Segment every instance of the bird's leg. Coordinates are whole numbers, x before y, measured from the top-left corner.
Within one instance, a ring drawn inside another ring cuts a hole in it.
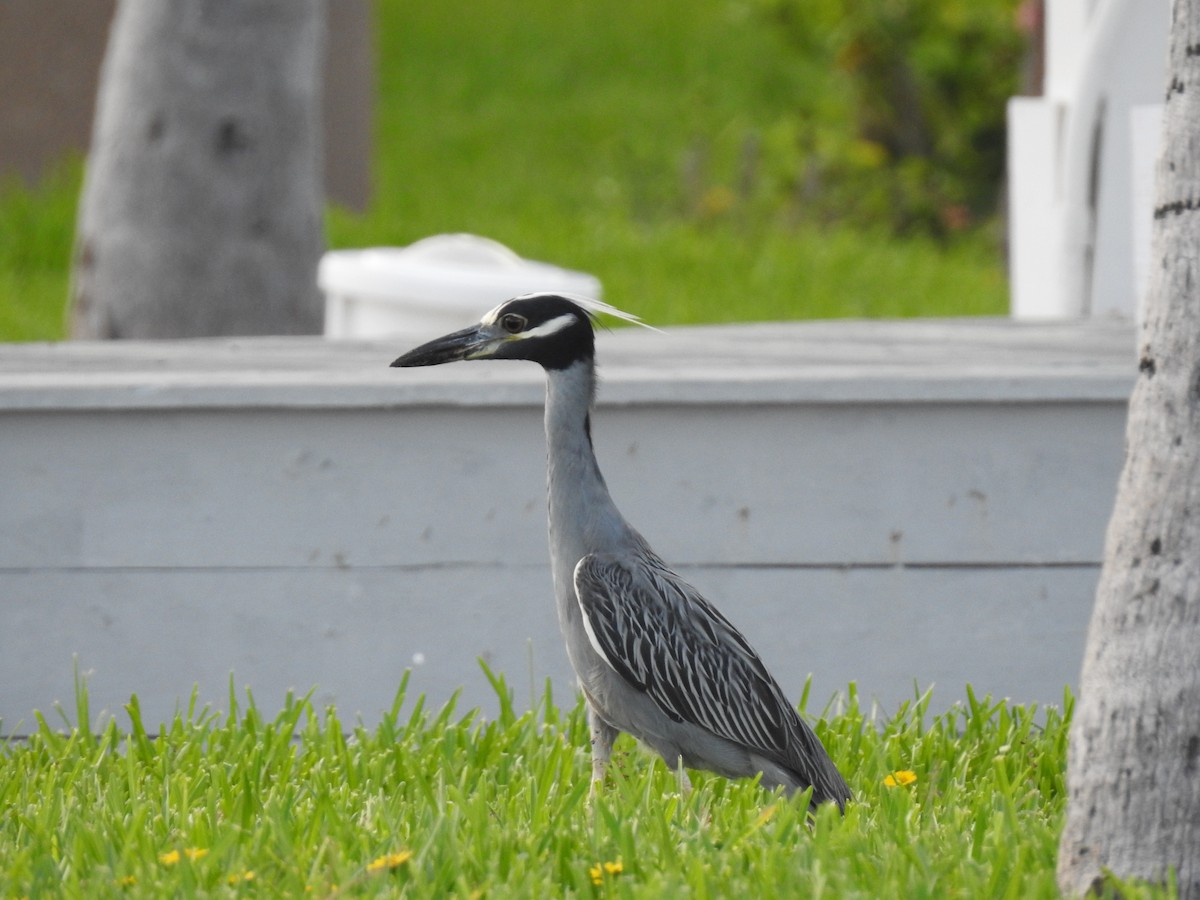
[[[683,764],[682,757],[676,759],[675,771],[677,776],[680,798],[685,800],[689,797],[692,787],[691,783]]]
[[[590,729],[593,776],[592,788],[593,792],[598,791],[604,780],[611,755],[614,742],[619,733],[617,729],[601,718],[589,702],[588,707],[588,714]]]
[[[677,757],[675,768],[681,804],[681,808],[685,807],[692,791],[692,785],[681,757]],[[700,806],[697,810],[697,820],[701,826],[708,826],[711,822],[711,814],[707,806]]]

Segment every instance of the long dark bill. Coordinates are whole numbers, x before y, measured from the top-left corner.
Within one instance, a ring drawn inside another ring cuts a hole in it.
[[[464,359],[472,351],[487,343],[490,337],[478,326],[471,327],[440,337],[415,348],[404,354],[391,363],[390,367],[412,367],[437,365]]]

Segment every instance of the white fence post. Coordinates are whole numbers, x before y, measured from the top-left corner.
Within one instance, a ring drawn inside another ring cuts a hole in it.
[[[1162,99],[1170,0],[1047,0],[1046,97],[1013,99],[1009,105],[1009,234],[1012,313],[1015,318],[1066,318],[1101,315],[1134,316],[1141,282],[1134,269],[1148,250],[1137,243],[1149,239],[1138,206],[1144,202],[1145,166],[1154,167],[1143,130],[1157,126],[1144,116],[1132,116],[1133,109]]]

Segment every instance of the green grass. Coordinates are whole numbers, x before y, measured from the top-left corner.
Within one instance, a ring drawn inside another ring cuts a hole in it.
[[[693,794],[681,800],[674,775],[623,739],[609,783],[590,807],[587,729],[581,706],[561,710],[547,693],[534,712],[516,712],[501,678],[495,677],[501,713],[494,719],[405,703],[403,684],[392,709],[372,728],[341,722],[333,709],[315,711],[307,699],[290,699],[274,719],[230,693],[227,715],[191,708],[154,730],[131,700],[125,728],[113,721],[93,733],[83,690],[71,731],[58,731],[43,720],[30,738],[0,747],[0,896],[328,896],[332,894],[405,896],[838,897],[1054,897],[1055,852],[1064,804],[1063,774],[1070,708],[1037,710],[973,697],[944,715],[930,716],[922,697],[889,717],[874,718],[861,708],[852,688],[842,711],[819,722],[818,731],[857,793],[844,818],[828,807],[809,820],[804,799],[767,794],[755,784],[696,774]],[[915,784],[888,788],[884,779],[898,769],[915,772]],[[1126,897],[1158,895],[1131,887]]]
[[[434,232],[471,231],[501,240],[523,255],[593,272],[603,280],[608,300],[657,324],[829,317],[1000,314],[1007,309],[1007,286],[994,234],[988,227],[943,244],[924,238],[903,239],[798,217],[789,186],[799,166],[794,130],[795,99],[814,81],[804,62],[752,5],[717,1],[564,5],[550,0],[486,0],[470,4],[415,4],[383,0],[378,4],[380,76],[375,203],[363,217],[334,210],[330,220],[331,245],[406,244]],[[746,163],[748,146],[759,148],[753,165]]]
[[[13,179],[0,181],[0,340],[51,340],[61,338],[65,332],[65,314],[77,195],[81,184],[82,164],[77,159],[64,163],[36,187],[30,188]]]
[[[331,208],[327,221],[332,247],[404,244],[436,232],[470,231],[498,239],[525,256],[589,271],[602,278],[608,299],[656,324],[827,317],[1003,314],[1007,307],[1007,288],[993,223],[944,243],[859,230],[806,217],[789,182],[798,170],[794,99],[822,82],[753,5],[719,0],[567,4],[543,0],[424,4],[378,0],[378,78],[373,203],[362,215]],[[71,246],[81,166],[72,162],[35,189],[0,183],[0,340],[57,339],[64,335]]]

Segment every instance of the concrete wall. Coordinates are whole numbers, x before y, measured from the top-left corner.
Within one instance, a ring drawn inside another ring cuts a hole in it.
[[[0,348],[0,714],[3,731],[21,732],[57,699],[71,709],[72,657],[89,676],[94,709],[115,711],[136,691],[151,721],[167,717],[198,683],[201,698],[222,708],[231,676],[271,709],[290,687],[370,721],[389,705],[405,667],[413,667],[412,687],[438,704],[462,686],[464,704],[494,708],[477,657],[505,673],[522,702],[551,677],[562,700],[574,695],[553,612],[545,542],[541,375],[531,366],[497,363],[409,371],[384,368],[400,348],[275,341]],[[1125,399],[1132,377],[1132,332],[1126,325],[1099,323],[1076,361],[1043,347],[1041,367],[1016,350],[974,348],[974,368],[930,357],[930,345],[972,351],[916,330],[835,344],[826,325],[772,333],[780,350],[705,370],[704,346],[752,343],[753,330],[722,329],[667,336],[621,332],[601,344],[606,375],[594,424],[598,456],[618,505],[655,546],[744,630],[793,697],[811,672],[817,708],[850,681],[889,709],[933,683],[939,708],[961,698],[964,684],[1026,702],[1056,702],[1076,676],[1122,450]]]

